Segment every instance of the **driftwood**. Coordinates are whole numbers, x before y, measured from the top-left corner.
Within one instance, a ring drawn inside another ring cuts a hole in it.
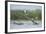
[[[14,22],[13,24],[22,25],[25,23],[18,23]]]
[[[33,24],[39,25],[38,24],[38,23],[33,20],[32,19]]]

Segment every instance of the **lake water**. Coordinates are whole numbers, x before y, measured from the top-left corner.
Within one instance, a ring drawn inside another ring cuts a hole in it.
[[[13,29],[20,29],[31,28],[41,28],[42,26],[42,21],[38,20],[40,21],[34,21],[39,24],[36,24],[29,20],[25,21],[27,20],[18,20],[20,21],[16,20],[11,20],[10,23],[10,28]],[[17,23],[22,23],[22,26],[21,24],[19,25],[15,23]]]

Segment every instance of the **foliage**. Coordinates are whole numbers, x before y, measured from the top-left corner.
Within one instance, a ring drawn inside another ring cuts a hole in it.
[[[23,19],[28,20],[30,19],[31,21],[31,18],[34,18],[35,20],[36,16],[38,21],[40,19],[41,21],[41,14],[42,16],[41,11],[42,13],[41,9],[36,9],[34,10],[26,10],[26,14],[25,15],[24,10],[11,10],[10,12],[11,20]]]

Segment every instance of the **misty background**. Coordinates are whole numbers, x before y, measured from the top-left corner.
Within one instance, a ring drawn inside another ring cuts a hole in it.
[[[37,9],[42,9],[42,7],[41,6],[31,5],[20,5],[10,4],[10,9],[13,10],[26,10],[24,9],[28,10]]]

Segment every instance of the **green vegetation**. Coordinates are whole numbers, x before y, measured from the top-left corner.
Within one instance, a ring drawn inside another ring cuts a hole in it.
[[[11,20],[17,20],[21,19],[24,20],[22,19],[27,20],[31,20],[32,18],[37,20],[41,20],[41,17],[42,13],[41,15],[42,11],[40,9],[37,9],[33,10],[26,10],[26,13],[24,13],[24,10],[11,10],[10,12]]]

